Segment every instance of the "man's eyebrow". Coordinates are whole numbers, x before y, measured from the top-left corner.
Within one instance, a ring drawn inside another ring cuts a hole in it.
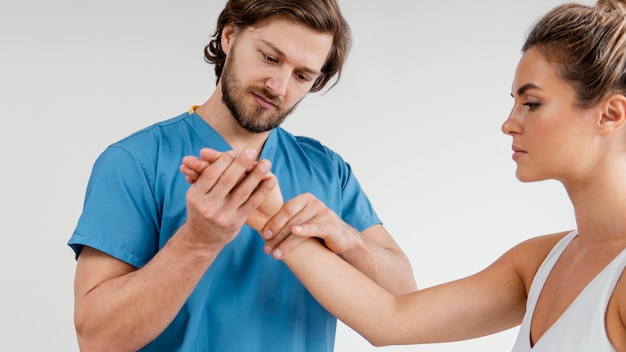
[[[277,55],[281,57],[285,57],[286,56],[284,52],[277,47],[272,43],[262,39],[259,40],[265,45],[271,48]],[[322,72],[320,70],[316,70],[308,67],[302,67],[298,69],[300,70],[309,73],[313,75],[320,75]]]
[[[538,86],[532,83],[529,83],[524,85],[517,90],[517,95],[520,96],[530,89],[535,89],[542,90]],[[512,96],[514,95],[512,94],[511,94]]]

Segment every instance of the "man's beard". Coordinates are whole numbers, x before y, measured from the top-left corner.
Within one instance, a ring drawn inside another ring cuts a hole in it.
[[[280,100],[265,88],[243,88],[235,74],[235,66],[232,61],[225,65],[220,79],[222,86],[222,100],[230,111],[234,118],[241,127],[252,133],[262,133],[270,130],[280,125],[292,111],[293,112],[299,102],[287,110],[283,110]],[[259,105],[253,112],[247,109],[242,99],[251,93],[255,94],[273,103],[277,112],[271,113]]]

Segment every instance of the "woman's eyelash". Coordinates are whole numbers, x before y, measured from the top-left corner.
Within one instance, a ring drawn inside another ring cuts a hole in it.
[[[531,102],[526,102],[528,103],[524,103],[523,105],[528,107],[530,109],[528,110],[533,110],[537,108],[540,104],[539,103]]]

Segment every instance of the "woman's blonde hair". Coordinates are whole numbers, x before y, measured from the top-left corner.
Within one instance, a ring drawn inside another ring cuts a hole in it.
[[[576,93],[576,106],[582,109],[594,106],[607,94],[620,93],[626,95],[626,3],[618,0],[599,0],[594,7],[571,3],[556,7],[534,24],[522,48],[522,53],[533,47],[538,48],[547,60],[556,65],[560,78],[572,85]]]

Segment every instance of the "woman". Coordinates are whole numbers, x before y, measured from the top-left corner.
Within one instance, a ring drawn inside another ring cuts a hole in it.
[[[593,7],[568,3],[555,8],[534,25],[524,45],[512,86],[513,109],[501,129],[513,138],[513,159],[517,164],[516,177],[524,182],[554,179],[562,183],[575,209],[577,230],[546,235],[530,239],[512,248],[486,269],[470,277],[400,296],[391,295],[316,241],[306,240],[282,258],[309,290],[327,309],[375,345],[434,343],[474,338],[497,332],[522,324],[513,351],[626,351],[626,280],[622,273],[626,263],[626,45],[626,3],[619,1],[600,1]],[[265,231],[278,234],[284,227],[301,238],[323,236],[323,226],[305,223],[300,226],[291,226],[282,208],[265,226]]]

